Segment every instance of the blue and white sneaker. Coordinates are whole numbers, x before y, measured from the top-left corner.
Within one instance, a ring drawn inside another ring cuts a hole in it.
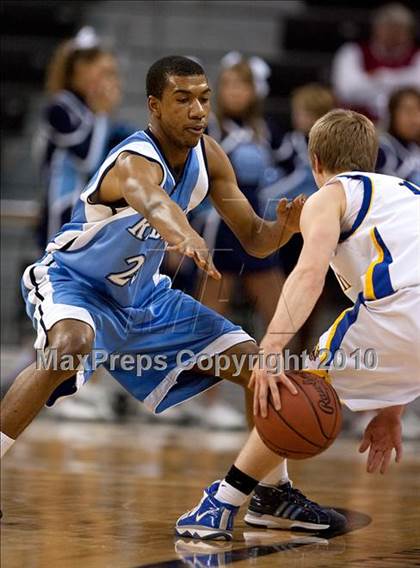
[[[221,480],[217,480],[204,490],[204,494],[199,504],[193,509],[187,512],[177,520],[175,528],[175,533],[180,536],[192,538],[219,540],[232,540],[233,536],[233,526],[234,518],[240,508],[222,502],[215,498],[216,493]]]

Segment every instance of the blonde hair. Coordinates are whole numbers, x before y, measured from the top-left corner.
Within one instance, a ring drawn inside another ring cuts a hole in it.
[[[47,69],[46,82],[46,91],[50,94],[54,94],[64,89],[71,89],[73,81],[75,67],[78,62],[90,63],[96,60],[100,56],[108,54],[108,52],[98,47],[82,48],[74,48],[74,44],[71,39],[60,44],[54,53]]]
[[[336,109],[329,112],[318,120],[310,130],[308,148],[311,162],[316,155],[323,168],[332,173],[355,170],[364,171],[374,171],[378,152],[378,139],[374,124],[365,116],[352,110]]]
[[[291,95],[292,103],[299,106],[312,115],[316,119],[321,117],[335,107],[335,99],[331,90],[317,83],[310,83],[294,90]]]

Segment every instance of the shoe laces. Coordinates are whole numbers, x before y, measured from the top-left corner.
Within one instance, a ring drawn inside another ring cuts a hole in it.
[[[305,508],[316,510],[318,512],[322,512],[322,507],[317,503],[307,498],[300,490],[289,485],[289,486],[282,490],[288,494],[288,498],[293,500],[296,503],[303,506]]]

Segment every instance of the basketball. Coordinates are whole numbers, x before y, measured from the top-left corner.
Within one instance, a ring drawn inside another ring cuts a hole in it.
[[[342,423],[341,404],[333,387],[323,379],[313,374],[299,371],[301,372],[286,372],[287,377],[294,383],[298,391],[297,395],[291,394],[285,387],[281,387],[281,409],[277,411],[270,396],[268,403],[268,413],[266,419],[259,415],[254,417],[257,430],[262,440],[269,449],[284,457],[294,459],[303,459],[315,456],[327,449],[334,441],[340,431]]]

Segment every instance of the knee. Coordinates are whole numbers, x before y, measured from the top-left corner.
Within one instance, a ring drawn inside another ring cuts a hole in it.
[[[49,342],[48,348],[44,352],[41,366],[37,359],[38,369],[42,371],[41,376],[48,386],[50,391],[69,378],[76,374],[83,364],[83,358],[91,352],[93,344],[93,332],[91,333],[82,331],[78,333],[64,331],[54,334],[53,340]]]
[[[91,328],[76,332],[67,332],[63,331],[54,337],[54,341],[49,346],[50,349],[55,351],[59,359],[66,356],[74,357],[86,355],[91,352],[93,345],[93,333]]]

